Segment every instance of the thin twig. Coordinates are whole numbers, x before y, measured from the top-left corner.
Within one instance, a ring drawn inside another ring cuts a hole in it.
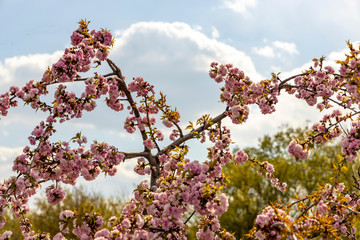
[[[192,212],[192,213],[187,219],[184,223],[185,226],[187,223],[192,217],[195,213],[195,211]]]

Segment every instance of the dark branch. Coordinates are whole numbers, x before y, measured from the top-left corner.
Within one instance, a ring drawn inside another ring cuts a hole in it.
[[[86,78],[78,78],[74,79],[74,82],[79,81],[84,81],[90,78],[90,77]],[[116,75],[117,74],[111,73],[107,74],[101,76],[105,77],[108,77]]]
[[[148,152],[120,152],[123,153],[125,155],[125,159],[130,159],[138,157],[143,157],[147,158],[150,156],[148,155],[152,155]]]

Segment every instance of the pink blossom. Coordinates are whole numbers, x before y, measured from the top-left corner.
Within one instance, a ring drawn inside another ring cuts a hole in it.
[[[162,122],[166,127],[171,128],[173,125],[173,123],[166,119],[165,118]]]
[[[214,72],[211,72],[210,70],[209,74],[210,78],[216,79],[214,78],[218,75]]]
[[[57,233],[53,238],[53,240],[65,240],[66,238],[61,234],[63,233]]]
[[[248,160],[248,156],[244,151],[240,150],[236,152],[235,158],[236,164],[242,163]]]
[[[275,170],[272,164],[268,163],[267,162],[266,169],[267,171],[272,174],[273,172],[274,174]]]
[[[60,188],[54,188],[50,187],[46,189],[46,193],[47,199],[49,203],[55,205],[62,201],[64,199],[65,195],[64,191]]]
[[[328,210],[327,212],[327,208],[323,201],[321,200],[316,207],[318,210],[319,214],[323,215],[327,214]]]
[[[100,61],[102,61],[106,60],[107,57],[109,53],[109,50],[105,48],[103,49],[98,49],[95,55]]]
[[[81,227],[79,227],[75,228],[72,232],[81,240],[90,240],[92,239],[90,235],[91,230],[89,226],[85,223],[83,223]]]
[[[260,232],[262,231],[256,231],[255,234],[254,234],[257,239],[261,240],[265,240],[267,238]]]
[[[124,227],[125,228],[130,228],[131,224],[129,220],[130,219],[125,218],[122,222],[122,224]]]
[[[227,69],[224,65],[220,65],[218,70],[218,74],[222,76],[225,76],[227,73]]]
[[[113,40],[111,32],[107,31],[103,34],[104,41],[103,43],[108,46],[112,45],[112,40]]]
[[[199,239],[214,239],[214,232],[209,229],[205,230],[205,231],[202,229],[201,229],[196,233],[196,237]]]
[[[80,34],[76,31],[74,31],[71,37],[71,42],[73,46],[77,46],[84,38],[85,37],[81,34]]]
[[[215,206],[215,215],[219,216],[226,212],[228,208],[229,204],[228,202],[228,198],[225,194],[221,194],[219,198],[220,202],[220,204]]]
[[[69,219],[67,218],[72,218],[74,216],[74,212],[70,210],[64,210],[66,211],[62,211],[60,214],[59,218],[62,220]]]
[[[0,218],[0,229],[2,229],[6,222],[7,221],[3,218]]]
[[[305,151],[304,150],[302,146],[295,141],[293,141],[289,144],[288,148],[288,152],[297,158],[303,160],[308,158],[309,156],[309,152]]]
[[[154,148],[155,146],[154,142],[150,139],[147,139],[143,141],[144,146],[149,149],[150,149],[150,150]]]
[[[38,126],[33,130],[32,135],[34,135],[35,137],[39,137],[44,133],[44,129],[40,126]]]
[[[337,191],[340,193],[344,191],[345,187],[345,184],[343,183],[339,183],[337,187]]]
[[[177,131],[177,130],[174,129],[171,133],[169,137],[171,139],[169,140],[175,141],[179,134]]]

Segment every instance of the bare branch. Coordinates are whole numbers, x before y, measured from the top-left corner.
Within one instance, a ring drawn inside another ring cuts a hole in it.
[[[184,223],[184,224],[188,224],[186,223],[192,218],[195,213],[195,211],[192,212],[192,213],[187,219]]]
[[[125,159],[130,159],[139,157],[143,157],[147,158],[150,156],[148,155],[152,155],[148,152],[120,152],[123,153],[125,155]]]

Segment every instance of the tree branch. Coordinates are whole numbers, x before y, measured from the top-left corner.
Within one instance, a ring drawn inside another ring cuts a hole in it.
[[[130,159],[138,157],[143,157],[147,158],[150,156],[148,155],[152,155],[148,152],[119,152],[122,153],[125,155],[125,159]]]
[[[220,122],[223,119],[227,117],[227,116],[226,112],[224,112],[222,113],[211,120],[211,124],[207,122],[201,126],[187,134],[182,137],[181,137],[166,147],[155,156],[157,157],[165,152],[174,148],[178,146],[188,140],[194,138],[196,134],[200,133],[207,129],[213,124]]]
[[[304,76],[309,74],[307,73],[301,73],[303,74],[298,74],[290,77],[284,80],[280,80],[279,78],[280,82],[278,89],[280,91],[282,88],[286,86],[285,84],[291,80],[299,76]]]
[[[136,118],[136,119],[140,119],[140,113],[132,96],[130,91],[128,89],[123,76],[119,67],[116,66],[114,62],[113,63],[110,59],[106,59],[109,66],[112,70],[114,74],[116,74],[115,78],[116,77],[118,81],[118,88],[124,92],[133,112],[133,113]],[[159,166],[160,168],[159,162],[157,159],[151,152],[148,148],[144,147],[143,155],[141,156],[145,157],[153,168],[151,168],[150,190],[151,189],[156,188],[157,184],[157,181],[160,175]],[[146,140],[148,138],[146,133],[145,130],[140,130],[141,134],[143,140]],[[135,154],[131,155],[129,156],[138,156]]]
[[[78,78],[74,79],[74,82],[79,81],[84,81],[90,78],[90,77],[86,78]],[[114,73],[108,73],[110,74],[101,75],[106,78],[107,77],[113,76],[117,74]]]

